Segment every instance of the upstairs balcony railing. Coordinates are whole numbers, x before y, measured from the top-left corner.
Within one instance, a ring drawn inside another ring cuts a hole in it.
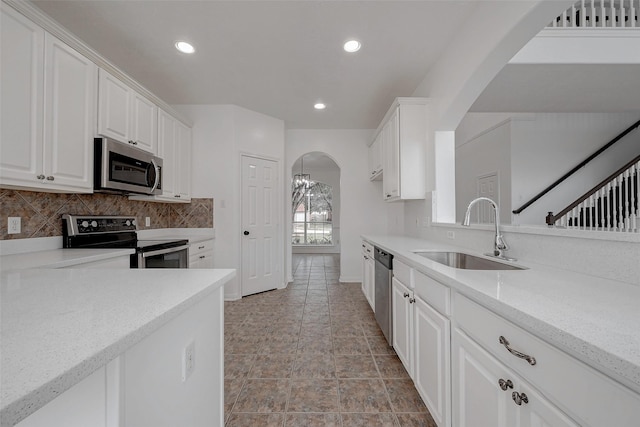
[[[638,16],[640,13],[640,0],[580,0],[550,23],[547,28],[559,29],[604,28],[608,29],[617,28],[640,28],[640,23]]]

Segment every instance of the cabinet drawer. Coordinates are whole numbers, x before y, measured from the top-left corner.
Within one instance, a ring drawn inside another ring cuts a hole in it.
[[[396,279],[409,288],[413,289],[414,287],[413,275],[414,271],[411,267],[401,262],[394,259],[393,262],[393,274]]]
[[[369,242],[363,241],[362,244],[362,253],[367,256],[373,258],[374,254],[373,245],[372,246]]]
[[[416,271],[414,276],[415,286],[414,292],[421,298],[442,314],[450,317],[451,311],[451,305],[450,288],[438,282],[424,274],[418,271]]]
[[[477,342],[509,367],[517,372],[573,418],[580,421],[585,426],[636,426],[640,417],[640,395],[620,384],[560,350],[550,345],[463,296],[456,293],[454,297],[453,316],[459,327],[471,336]],[[511,348],[535,358],[535,365],[511,354],[499,340],[500,336],[506,337]]]
[[[205,241],[198,242],[194,243],[191,243],[189,249],[189,253],[190,257],[196,255],[200,254],[201,252],[212,251],[213,249],[213,240],[207,240]]]

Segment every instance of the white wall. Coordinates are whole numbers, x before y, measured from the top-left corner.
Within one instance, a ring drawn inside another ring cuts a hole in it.
[[[286,159],[287,183],[291,178],[291,168],[296,159],[307,152],[323,152],[334,160],[341,170],[340,182],[341,194],[341,267],[340,282],[361,281],[362,270],[361,251],[361,234],[376,233],[387,229],[386,205],[382,198],[381,182],[371,182],[368,178],[368,145],[374,130],[287,130],[286,135]],[[287,258],[286,271],[291,281],[291,243],[287,240]],[[291,219],[288,215],[287,229],[291,231]],[[290,195],[286,204],[290,205]]]
[[[512,123],[512,142],[511,146],[512,166],[512,191],[513,209],[517,208],[608,142],[640,118],[638,113],[572,113],[556,114],[536,114],[532,120],[517,120]],[[558,212],[640,153],[640,130],[636,130],[618,142],[519,215],[514,215],[512,222],[520,224],[543,224],[548,211]]]
[[[339,169],[334,170],[318,169],[304,167],[304,173],[309,173],[313,181],[321,182],[332,187],[332,231],[333,245],[327,246],[295,246],[291,249],[293,253],[305,253],[309,254],[318,253],[325,253],[336,254],[340,253],[340,248],[341,212],[340,208],[341,198],[341,191],[340,187],[341,183]],[[298,169],[291,174],[299,173]],[[284,207],[290,209],[290,204]]]
[[[216,268],[234,268],[239,270],[237,276],[225,286],[225,299],[240,299],[241,263],[241,183],[240,176],[241,154],[253,154],[279,161],[280,184],[283,182],[284,146],[284,125],[283,121],[233,105],[178,105],[174,107],[193,120],[192,174],[192,197],[214,197],[214,226],[216,230],[216,238],[214,242],[214,264]],[[284,253],[283,234],[285,225],[281,223],[280,240],[278,244],[279,255]],[[284,256],[279,271],[278,283],[284,287]],[[282,209],[284,201],[284,187],[279,185],[278,205]],[[283,218],[283,209],[277,217]]]
[[[500,207],[501,222],[508,223],[511,216],[511,176],[512,172],[511,157],[511,121],[506,121],[499,125],[489,129],[463,144],[458,144],[456,139],[455,161],[456,179],[455,177],[456,220],[461,221],[464,217],[469,202],[478,196],[477,181],[479,177],[492,173],[497,173],[499,190],[494,198]],[[476,215],[472,215],[472,222],[476,221]]]
[[[547,211],[558,212],[633,157],[637,156],[640,145],[640,131],[636,130],[620,141],[555,189],[518,215],[512,215],[511,211],[519,207],[632,124],[638,120],[638,115],[633,113],[468,113],[456,131],[456,215],[458,223],[463,217],[467,204],[476,194],[475,179],[480,172],[498,169],[506,172],[500,176],[501,186],[500,206],[503,223],[544,225]]]

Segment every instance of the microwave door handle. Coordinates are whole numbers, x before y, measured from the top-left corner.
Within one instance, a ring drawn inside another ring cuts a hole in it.
[[[158,185],[159,185],[161,176],[160,175],[160,171],[159,167],[155,161],[155,159],[151,159],[151,163],[153,166],[155,170],[155,180],[153,185],[150,191],[152,194],[156,189]]]
[[[152,256],[164,254],[167,254],[184,250],[189,248],[189,245],[185,245],[179,247],[166,249],[162,249],[154,251],[148,252],[142,252],[141,254],[143,258],[146,258]]]

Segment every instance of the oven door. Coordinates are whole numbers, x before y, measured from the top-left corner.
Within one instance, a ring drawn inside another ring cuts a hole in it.
[[[189,258],[188,250],[189,245],[182,246],[145,252],[138,252],[137,257],[138,257],[137,268],[188,268]]]

